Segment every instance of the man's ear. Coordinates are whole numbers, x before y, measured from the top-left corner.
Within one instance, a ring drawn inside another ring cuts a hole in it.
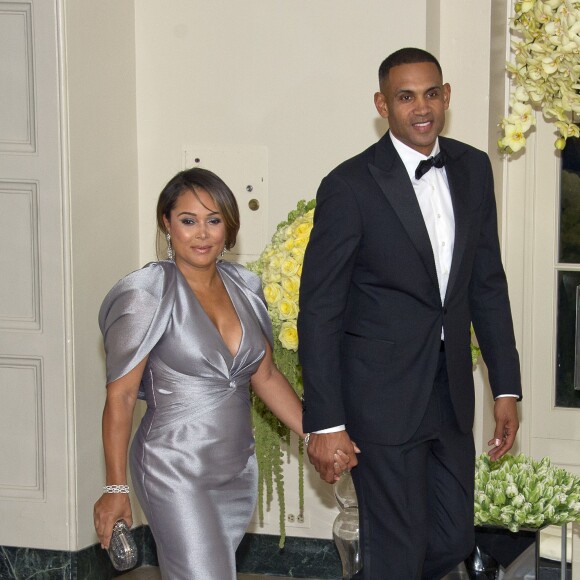
[[[447,110],[449,106],[450,102],[451,88],[449,83],[445,83],[443,86],[443,100],[445,108],[445,110]]]
[[[374,100],[375,106],[380,116],[387,119],[389,114],[388,112],[388,108],[385,96],[382,92],[376,92],[374,95]]]

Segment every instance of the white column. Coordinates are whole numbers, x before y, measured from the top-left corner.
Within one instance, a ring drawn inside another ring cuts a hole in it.
[[[451,83],[451,103],[444,135],[466,142],[488,153],[493,164],[500,226],[500,235],[505,256],[506,235],[502,228],[504,210],[503,182],[504,178],[503,165],[495,144],[499,135],[497,123],[503,112],[507,80],[505,69],[507,38],[507,17],[509,0],[499,0],[487,3],[476,0],[428,0],[427,5],[427,49],[438,57],[443,69],[444,81]],[[493,403],[488,384],[485,366],[480,362],[474,376],[476,389],[476,412],[474,430],[477,453],[487,450],[487,441],[492,437],[494,426],[492,411]],[[509,287],[512,300],[518,296],[517,289]],[[505,263],[508,280],[510,276],[509,268],[511,264]],[[515,299],[516,309],[519,302]]]

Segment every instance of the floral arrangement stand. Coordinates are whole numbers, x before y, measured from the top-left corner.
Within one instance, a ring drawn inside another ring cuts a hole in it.
[[[547,526],[539,528],[522,528],[515,532],[500,526],[475,526],[475,539],[477,548],[495,561],[505,570],[504,578],[518,578],[522,577],[512,570],[517,567],[523,553],[533,545],[533,569],[536,579],[548,578],[556,578],[558,565],[560,580],[566,580],[570,578],[571,568],[567,563],[567,549],[566,545],[567,529],[567,524],[562,524],[562,538],[560,560],[559,564],[541,559],[541,533]]]
[[[517,532],[513,532],[504,527],[498,526],[475,526],[476,546],[484,553],[490,556],[504,568],[508,569],[511,564],[527,549],[534,544],[535,578],[540,579],[540,533],[543,528],[521,528]]]

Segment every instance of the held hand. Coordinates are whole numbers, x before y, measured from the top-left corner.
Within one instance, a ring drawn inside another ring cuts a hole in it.
[[[343,452],[342,450],[338,449],[334,455],[334,478],[337,482],[345,471],[350,471],[350,456]],[[355,453],[360,453],[360,450],[354,441],[351,440],[355,451]]]
[[[339,432],[320,434],[311,433],[310,440],[307,450],[309,459],[322,479],[328,483],[332,483],[337,479],[335,469],[335,462],[339,464],[344,463],[344,456],[348,456],[348,469],[355,467],[358,463],[355,447],[353,443],[350,439],[346,431],[339,431]],[[343,456],[341,456],[337,453],[338,449],[342,452]],[[339,461],[335,461],[335,454],[337,454]],[[340,473],[345,470],[343,468]]]
[[[113,527],[117,520],[124,519],[130,528],[132,525],[132,514],[130,502],[128,494],[104,493],[95,504],[94,509],[94,526],[103,549],[108,549]]]
[[[493,439],[487,444],[494,447],[487,452],[493,461],[498,460],[510,450],[514,443],[515,437],[519,427],[519,422],[517,408],[517,399],[514,397],[500,397],[495,400],[494,409],[494,414],[496,425]]]

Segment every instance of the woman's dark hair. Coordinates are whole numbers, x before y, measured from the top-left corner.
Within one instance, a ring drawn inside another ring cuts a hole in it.
[[[209,170],[196,167],[182,171],[176,175],[169,181],[160,194],[157,205],[157,224],[159,233],[163,236],[167,233],[163,217],[170,219],[170,213],[175,206],[178,198],[184,193],[188,191],[198,196],[198,190],[204,190],[209,194],[222,216],[226,231],[225,248],[229,250],[235,245],[237,236],[240,226],[239,209],[233,193],[223,180]]]

